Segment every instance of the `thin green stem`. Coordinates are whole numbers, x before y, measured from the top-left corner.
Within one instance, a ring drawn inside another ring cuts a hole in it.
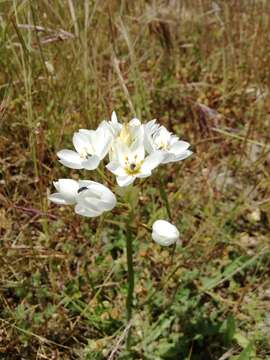
[[[134,278],[133,257],[133,250],[132,241],[133,243],[132,229],[133,211],[131,210],[129,221],[127,226],[126,247],[127,260],[128,276],[128,292],[126,302],[127,320],[128,324],[131,321],[132,317],[133,300],[134,284]],[[128,350],[130,349],[131,339],[131,328],[129,328],[127,335],[126,345]]]
[[[165,188],[164,184],[163,179],[160,179],[160,184],[159,189],[161,197],[165,205],[167,213],[168,216],[170,221],[172,220],[172,219],[169,203],[166,191],[165,192]]]
[[[170,207],[168,197],[165,188],[164,183],[162,177],[160,180],[160,184],[159,189],[161,197],[165,205],[168,217],[170,221],[172,221],[172,217]],[[171,265],[173,264],[176,247],[176,242],[173,246],[171,254]]]

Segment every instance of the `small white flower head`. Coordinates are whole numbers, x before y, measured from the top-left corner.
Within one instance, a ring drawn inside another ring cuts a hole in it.
[[[163,152],[163,159],[161,163],[164,164],[171,162],[174,162],[182,160],[186,158],[193,153],[188,149],[190,145],[188,142],[182,141],[175,135],[171,134],[164,126],[157,126],[153,121],[145,124],[144,144],[147,152],[151,153],[158,150]]]
[[[97,168],[100,162],[107,154],[111,145],[112,137],[110,132],[103,122],[96,130],[86,130],[82,129],[74,133],[73,138],[73,144],[76,151],[65,149],[58,152],[57,155],[59,158],[60,163],[70,168],[75,169],[82,169],[93,170]]]
[[[148,156],[145,157],[145,149],[139,138],[130,147],[124,142],[119,139],[115,143],[114,153],[113,160],[106,166],[112,173],[116,175],[116,179],[119,186],[127,186],[133,183],[136,178],[143,178],[147,177],[151,175],[153,169],[159,165],[163,158],[162,152],[158,151],[154,152]]]
[[[165,246],[169,246],[179,241],[179,232],[177,228],[174,225],[167,221],[163,220],[159,220],[155,221],[152,227],[152,239],[157,243],[160,245]]]
[[[88,217],[95,217],[101,215],[105,211],[109,211],[113,209],[116,204],[116,198],[114,194],[105,186],[97,182],[84,180],[85,181],[77,181],[70,179],[60,179],[54,183],[57,193],[52,194],[47,197],[50,201],[60,205],[75,205],[75,212],[80,215]]]

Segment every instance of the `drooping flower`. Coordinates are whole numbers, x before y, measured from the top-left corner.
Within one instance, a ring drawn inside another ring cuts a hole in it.
[[[169,246],[179,241],[179,232],[177,228],[174,225],[167,221],[163,220],[159,220],[155,221],[152,227],[152,239],[157,243],[160,245],[165,246]]]
[[[116,198],[112,191],[105,186],[99,183],[92,181],[81,181],[79,184],[83,186],[79,188],[78,203],[75,208],[76,213],[85,216],[90,217],[100,216],[103,212],[112,210],[116,204]]]
[[[99,183],[93,181],[83,180],[77,181],[70,179],[60,179],[53,184],[58,192],[49,195],[48,198],[50,201],[60,205],[75,205],[75,212],[80,215],[88,217],[95,217],[101,215],[105,211],[109,211],[113,209],[116,204],[116,198],[114,194],[105,186]]]
[[[140,138],[135,139],[133,143],[129,146],[120,138],[114,142],[114,150],[113,157],[109,164],[105,167],[116,175],[116,179],[119,186],[127,186],[133,183],[136,178],[142,178],[147,177],[151,175],[153,169],[157,167],[161,162],[163,158],[163,152],[157,151],[145,157],[145,150],[142,142]]]
[[[57,155],[59,158],[60,163],[70,168],[77,169],[82,169],[93,170],[97,168],[100,162],[107,154],[111,145],[112,137],[111,133],[105,125],[102,122],[99,127],[95,130],[88,130],[82,129],[74,133],[73,138],[73,144],[76,151],[65,149],[58,152]]]
[[[163,152],[163,157],[162,164],[179,161],[185,159],[193,153],[187,148],[191,147],[189,143],[181,140],[175,135],[171,133],[163,126],[157,126],[157,124],[152,122],[145,124],[144,140],[144,144],[147,152],[151,153],[158,150]]]

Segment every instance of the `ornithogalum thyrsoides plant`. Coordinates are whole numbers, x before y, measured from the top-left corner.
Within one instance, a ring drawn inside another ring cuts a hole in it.
[[[156,168],[160,165],[183,160],[193,154],[189,149],[190,143],[183,141],[153,120],[143,124],[139,119],[134,118],[127,123],[119,123],[114,111],[110,121],[102,121],[96,130],[81,129],[73,135],[74,150],[66,149],[59,151],[57,155],[61,164],[73,169],[97,170],[104,177],[104,171],[99,168],[100,163],[106,160],[106,169],[116,176],[118,186],[128,189],[126,193],[130,193],[130,189],[136,179],[143,179],[149,177]],[[106,186],[91,180],[60,179],[54,183],[57,192],[48,196],[49,200],[60,205],[75,205],[75,213],[90,218],[100,216],[103,212],[110,211],[117,205],[116,195]],[[134,228],[133,223],[135,212],[134,203],[129,200],[131,196],[125,196],[129,211],[126,234],[126,247],[128,274],[128,291],[126,304],[128,324],[131,322],[132,316],[134,281],[133,258],[132,244]],[[155,221],[152,227],[152,239],[160,245],[167,246],[180,242],[178,229],[168,221],[159,219]],[[127,336],[127,347],[129,350],[131,343],[131,330]],[[169,218],[171,212],[167,209]],[[164,194],[163,188],[160,194]],[[165,199],[167,206],[169,202]],[[125,194],[124,190],[120,193]]]

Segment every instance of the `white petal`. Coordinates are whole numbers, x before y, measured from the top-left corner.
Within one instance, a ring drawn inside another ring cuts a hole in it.
[[[142,137],[143,138],[138,138],[131,147],[131,152],[127,155],[128,157],[129,163],[135,162],[136,163],[137,163],[143,160],[145,156],[145,149],[142,142],[140,141],[144,138]],[[136,161],[135,159],[136,156]]]
[[[93,183],[93,181],[89,180],[80,180],[78,181],[79,185],[79,188],[86,187],[87,187]]]
[[[61,205],[64,204],[75,204],[76,202],[77,195],[77,191],[79,188],[79,183],[76,181],[72,179],[60,179],[56,182],[54,182],[54,186],[58,191],[58,193],[56,193],[49,195],[48,199],[53,202]]]
[[[145,149],[142,142],[137,149],[136,151],[137,159],[138,162],[141,161],[145,158]],[[143,140],[143,137],[142,138]]]
[[[146,172],[142,173],[136,174],[136,177],[141,178],[145,178],[151,176],[152,173],[150,172]]]
[[[96,198],[91,196],[91,194],[84,194],[88,191],[86,190],[80,193],[79,194],[78,201],[78,205],[80,205],[84,208],[101,214],[104,210],[103,209],[99,204],[100,201]]]
[[[59,192],[65,195],[66,196],[72,197],[76,197],[77,196],[77,192],[79,188],[79,183],[76,181],[72,179],[59,179],[57,183],[58,184],[57,186],[59,190]]]
[[[93,209],[93,210],[102,212],[104,211],[108,211],[115,207],[116,203],[116,198],[115,196],[110,189],[103,185],[99,183],[95,182],[90,182],[92,183],[88,185],[87,189],[79,193],[78,198],[78,203],[87,208]]]
[[[95,146],[95,153],[102,159],[108,154],[112,141],[112,136],[109,130],[104,128],[103,128],[98,135],[97,139],[96,140],[96,144],[98,144],[98,146]]]
[[[187,150],[181,154],[177,155],[175,155],[175,161],[178,161],[183,160],[190,156],[190,154],[191,156],[193,152],[189,150]]]
[[[111,116],[111,121],[108,122],[109,128],[111,132],[111,133],[114,137],[118,136],[122,128],[122,124],[119,123],[117,119],[117,117],[115,112],[114,110]]]
[[[113,149],[114,155],[113,159],[119,163],[124,167],[126,159],[130,152],[130,150],[126,144],[120,140],[118,140],[114,142]]]
[[[93,150],[88,138],[86,134],[81,131],[79,132],[75,132],[73,136],[73,144],[76,150],[79,154],[82,152],[86,152],[90,154],[94,153],[93,152]]]
[[[81,169],[83,168],[82,163],[82,159],[79,155],[79,154],[74,151],[65,149],[58,152],[57,155],[59,158],[59,162],[65,166],[66,166],[73,169]]]
[[[141,167],[141,172],[144,173],[148,173],[150,172],[160,164],[161,164],[162,161],[164,157],[164,155],[162,151],[156,151],[152,153],[145,158],[143,163]]]
[[[88,141],[90,141],[90,138],[95,134],[95,130],[81,129],[80,128],[79,133],[87,136]]]
[[[102,194],[105,192],[110,192],[111,194],[111,191],[104,185],[100,183],[93,181],[91,181],[91,183],[89,187],[92,191],[97,193],[101,195]]]
[[[145,134],[144,139],[144,145],[146,150],[149,154],[153,152],[154,150],[154,145],[152,137],[148,134]]]
[[[96,155],[94,155],[90,156],[90,154],[87,158],[87,160],[83,160],[82,163],[83,168],[89,170],[93,170],[97,168],[99,164],[101,159]]]
[[[128,175],[126,176],[119,176],[116,178],[117,182],[120,187],[124,187],[129,185],[132,184],[135,179],[135,177]]]
[[[92,182],[91,186],[90,184],[90,189],[94,192],[99,195],[100,199],[104,202],[108,203],[109,204],[116,204],[116,198],[112,191],[107,187],[102,184],[96,182]]]
[[[171,145],[169,151],[175,153],[173,154],[177,155],[184,152],[185,151],[189,148],[190,144],[188,142],[182,141],[177,141],[172,144],[174,145]]]
[[[141,124],[140,120],[136,118],[133,118],[129,123],[130,126],[140,126]]]
[[[73,201],[69,201],[64,198],[62,194],[58,193],[53,193],[48,196],[48,198],[51,202],[61,205],[65,205],[74,204],[74,202]]]
[[[55,188],[59,193],[60,191],[60,185],[59,181],[53,181],[53,184]]]
[[[117,116],[116,117],[116,113],[117,112],[113,111],[111,117],[112,124],[113,123],[118,123]]]
[[[166,164],[172,162],[176,161],[175,160],[175,156],[174,154],[169,152],[165,150],[164,152],[163,150],[163,157],[162,164]]]
[[[116,203],[116,198],[114,197],[115,198],[107,199],[107,201],[99,201],[98,204],[98,208],[103,210],[102,211],[102,212],[106,211],[110,211],[115,207]]]
[[[111,161],[110,163],[106,165],[106,168],[114,174],[114,175],[119,176],[125,176],[127,175],[126,172],[123,167],[121,167],[119,163],[115,161]]]
[[[113,173],[114,173],[114,172],[119,166],[119,162],[114,160],[113,160],[109,162],[106,166],[107,169]]]
[[[174,162],[183,160],[190,156],[192,153],[192,151],[188,150],[187,150],[182,153],[178,155],[173,154],[175,153],[171,153],[169,152],[164,154],[164,161],[163,159],[162,164],[166,164],[170,162]]]
[[[88,208],[86,208],[80,204],[77,204],[75,207],[75,212],[79,215],[87,217],[96,217],[102,214],[100,213],[102,212],[98,212]]]

